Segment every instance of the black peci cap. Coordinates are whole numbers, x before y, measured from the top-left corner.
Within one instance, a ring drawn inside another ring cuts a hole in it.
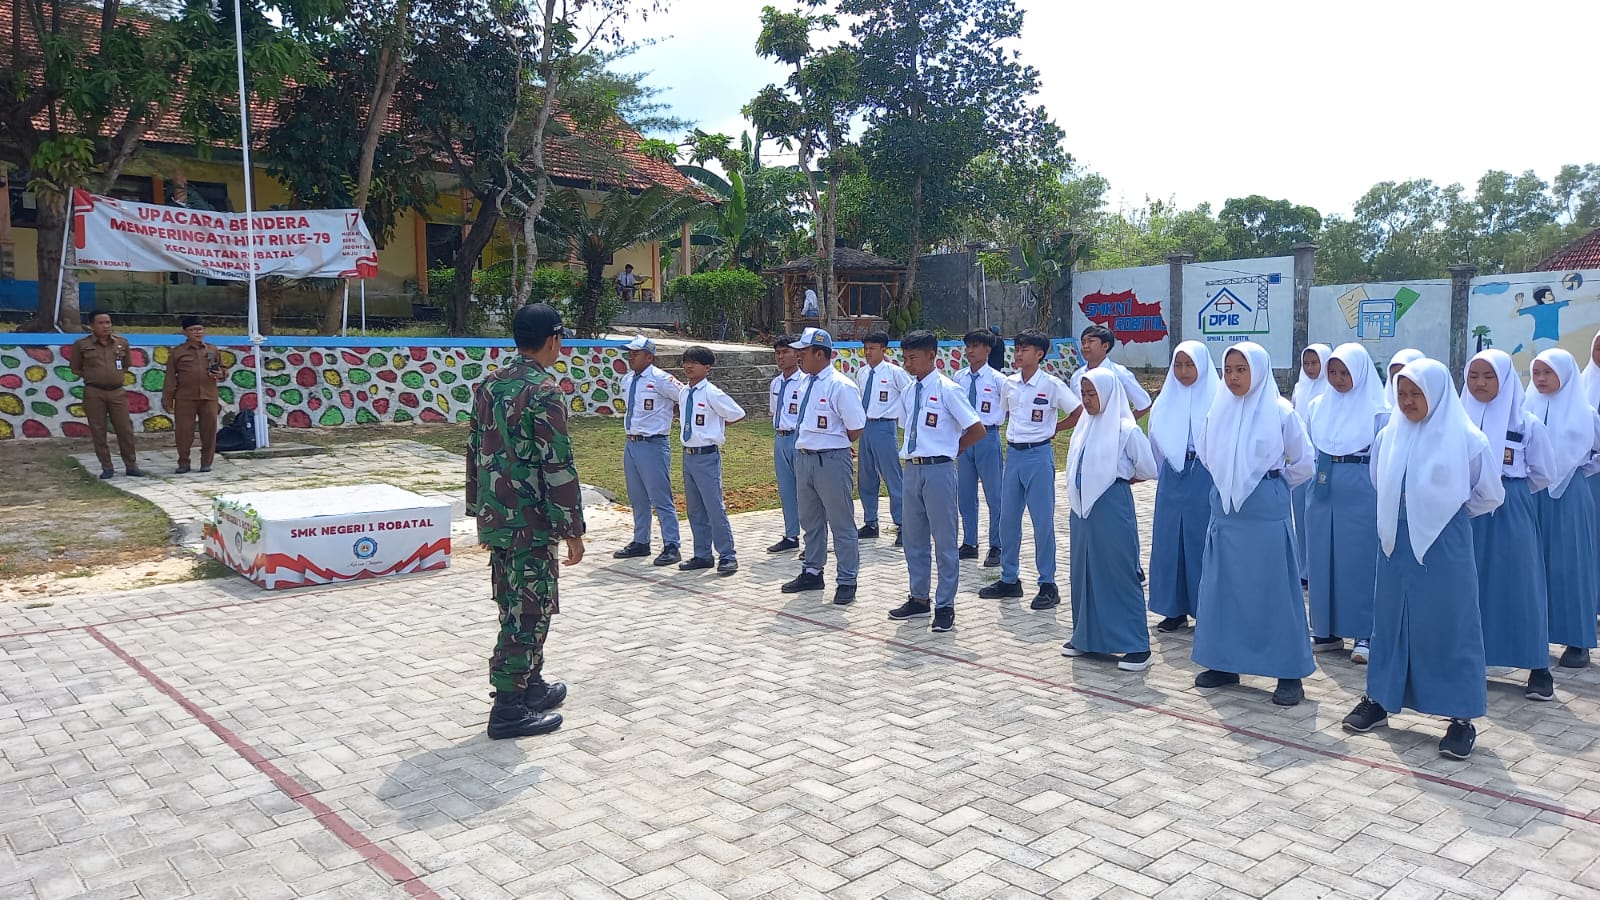
[[[198,326],[203,326],[203,323],[199,316],[189,315],[183,317],[180,321],[181,329],[186,330],[191,327]]]
[[[563,325],[560,314],[549,304],[536,303],[524,306],[517,311],[513,318],[512,329],[515,342],[519,347],[538,347],[550,336],[559,335],[565,338],[573,336],[571,330]]]

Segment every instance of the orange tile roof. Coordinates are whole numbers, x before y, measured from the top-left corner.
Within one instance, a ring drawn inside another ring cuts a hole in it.
[[[1600,228],[1597,228],[1541,261],[1536,267],[1537,271],[1551,272],[1590,269],[1600,269]]]

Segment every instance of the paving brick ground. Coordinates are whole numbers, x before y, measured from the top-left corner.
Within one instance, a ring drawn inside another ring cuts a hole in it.
[[[1474,759],[1455,763],[1436,756],[1440,722],[1408,714],[1373,736],[1346,736],[1337,725],[1362,690],[1363,669],[1325,656],[1300,708],[1273,708],[1265,681],[1206,695],[1193,690],[1189,634],[1157,636],[1152,670],[1125,674],[1104,660],[1060,658],[1069,615],[974,596],[992,572],[964,562],[956,632],[939,636],[885,619],[906,588],[902,557],[883,539],[866,543],[860,601],[840,609],[818,594],[780,595],[797,563],[760,552],[777,537],[778,515],[758,512],[735,520],[744,570],[729,579],[609,559],[626,535],[612,526],[597,534],[590,558],[563,577],[562,612],[551,634],[549,671],[572,684],[564,729],[546,737],[491,743],[482,734],[489,704],[484,659],[494,631],[484,555],[463,553],[446,575],[268,594],[238,579],[176,585],[35,609],[0,605],[0,897],[895,897],[1584,897],[1600,895],[1600,672],[1557,673],[1558,703],[1529,704],[1514,680],[1496,680]],[[1151,490],[1136,489],[1145,514]]]

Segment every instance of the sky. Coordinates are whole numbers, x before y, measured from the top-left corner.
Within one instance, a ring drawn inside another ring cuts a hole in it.
[[[1214,3],[1056,0],[1018,0],[1027,14],[1019,47],[1024,62],[1040,70],[1040,101],[1066,133],[1065,147],[1081,165],[1110,179],[1110,207],[1137,207],[1149,196],[1189,205],[1257,194],[1314,206],[1325,214],[1345,214],[1375,182],[1416,178],[1473,186],[1486,170],[1534,171],[1548,182],[1563,164],[1600,162],[1600,79],[1594,74],[1595,42],[1600,32],[1600,0],[1520,0],[1511,4],[1471,0],[1347,0],[1334,4],[1220,0]],[[674,113],[710,131],[737,135],[749,127],[738,111],[764,84],[783,81],[788,72],[753,53],[763,4],[792,8],[785,0],[671,0],[667,11],[630,26],[635,38],[656,38],[623,65],[648,72]]]

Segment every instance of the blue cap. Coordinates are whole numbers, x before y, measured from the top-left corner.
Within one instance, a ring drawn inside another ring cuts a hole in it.
[[[799,340],[789,345],[792,349],[800,350],[809,347],[820,347],[832,350],[833,346],[833,341],[829,332],[823,329],[814,327],[808,327],[802,333]]]
[[[625,349],[631,351],[644,351],[655,355],[657,350],[655,342],[653,340],[641,335],[642,336],[636,336],[625,345]]]

